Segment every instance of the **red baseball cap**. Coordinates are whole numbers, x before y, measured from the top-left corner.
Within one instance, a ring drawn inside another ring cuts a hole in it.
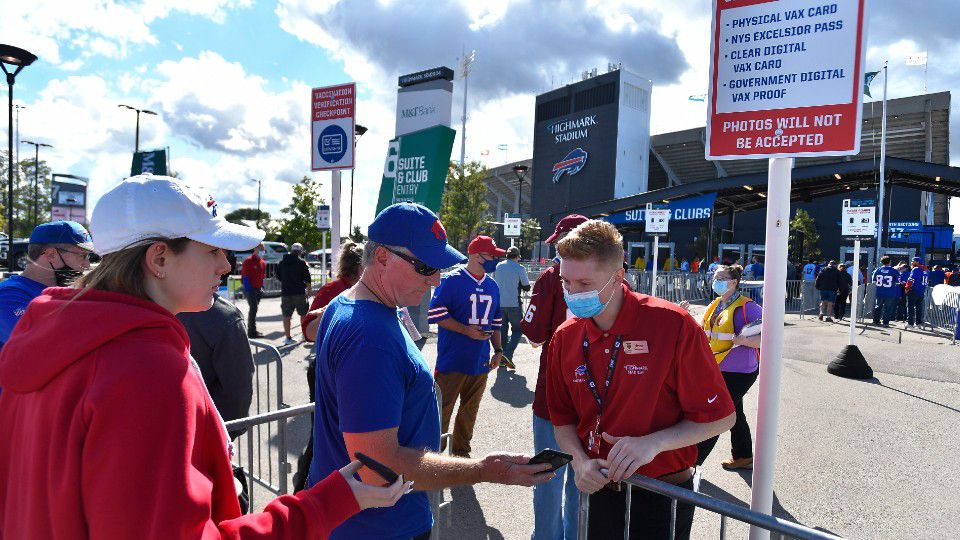
[[[587,217],[577,214],[571,214],[560,220],[556,227],[554,233],[545,241],[549,244],[552,244],[556,242],[561,234],[571,231],[579,225],[589,220]]]
[[[503,257],[506,253],[506,251],[497,247],[494,241],[491,237],[481,235],[474,238],[470,243],[468,247],[468,254],[485,254],[492,255],[496,257]]]

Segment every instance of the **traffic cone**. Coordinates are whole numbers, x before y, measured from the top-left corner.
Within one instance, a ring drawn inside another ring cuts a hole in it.
[[[828,366],[828,372],[836,376],[853,379],[869,379],[873,378],[873,371],[859,349],[856,345],[847,345]]]

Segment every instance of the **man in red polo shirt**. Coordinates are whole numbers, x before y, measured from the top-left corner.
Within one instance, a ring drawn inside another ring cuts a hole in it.
[[[698,442],[730,430],[735,420],[734,406],[701,328],[686,311],[667,301],[630,291],[622,282],[622,238],[613,225],[593,219],[577,227],[559,243],[560,271],[566,304],[576,318],[568,320],[558,328],[550,342],[547,397],[550,415],[560,449],[575,456],[572,463],[578,488],[590,496],[589,535],[591,539],[617,538],[624,533],[625,492],[619,482],[636,473],[691,489]],[[637,489],[632,498],[630,534],[636,538],[665,538],[669,537],[670,499]],[[693,506],[677,504],[676,539],[688,539],[693,517]]]
[[[262,297],[262,289],[266,273],[266,265],[261,255],[263,244],[259,244],[253,251],[252,255],[243,261],[241,269],[241,277],[246,299],[249,307],[248,314],[248,337],[253,338],[260,338],[264,335],[256,330],[256,319],[259,303]]]

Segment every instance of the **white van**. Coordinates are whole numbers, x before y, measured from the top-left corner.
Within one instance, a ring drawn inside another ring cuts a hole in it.
[[[264,252],[262,256],[266,263],[278,263],[288,251],[288,246],[284,243],[280,242],[264,241],[262,243],[264,247]],[[245,259],[252,255],[252,250],[234,253],[237,266],[240,267]]]

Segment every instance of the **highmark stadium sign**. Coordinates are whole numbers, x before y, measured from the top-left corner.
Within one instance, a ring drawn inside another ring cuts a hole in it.
[[[559,143],[588,138],[589,136],[589,127],[598,125],[596,115],[588,115],[575,119],[559,121],[548,126],[548,130],[554,137],[554,144]]]

